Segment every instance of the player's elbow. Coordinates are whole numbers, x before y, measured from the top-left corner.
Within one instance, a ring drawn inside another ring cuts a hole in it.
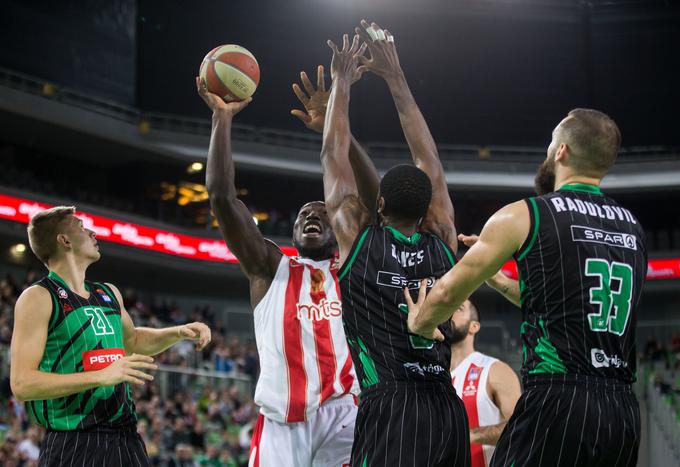
[[[10,385],[11,391],[14,396],[17,400],[21,402],[25,402],[31,399],[30,392],[30,388],[28,384],[27,378],[16,374],[12,374],[10,378]]]
[[[230,209],[237,200],[238,199],[226,190],[222,189],[212,189],[208,188],[210,205],[213,211],[219,211],[221,212]]]

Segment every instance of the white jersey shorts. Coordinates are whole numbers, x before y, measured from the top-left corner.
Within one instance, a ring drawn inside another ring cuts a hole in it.
[[[357,406],[353,395],[347,395],[340,398],[330,400],[325,403],[313,414],[309,416],[307,421],[294,423],[285,423],[274,421],[260,414],[254,429],[249,461],[249,467],[349,467],[354,434],[354,428],[357,411]]]

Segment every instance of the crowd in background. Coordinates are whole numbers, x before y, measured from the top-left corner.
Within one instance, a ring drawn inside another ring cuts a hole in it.
[[[138,417],[138,430],[145,442],[152,465],[179,467],[199,466],[240,467],[247,465],[252,431],[257,415],[257,408],[253,402],[251,392],[241,390],[227,380],[184,378],[173,389],[167,397],[161,397],[158,381],[133,389]],[[137,325],[162,327],[194,321],[203,321],[212,328],[212,343],[199,355],[190,341],[181,342],[159,356],[157,360],[159,364],[208,370],[254,382],[259,370],[256,346],[253,341],[237,336],[228,336],[217,314],[205,306],[197,306],[192,310],[184,310],[173,303],[161,300],[142,300],[134,290],[123,291],[125,306]],[[4,467],[37,466],[37,459],[44,430],[29,421],[23,404],[17,401],[11,394],[8,375],[6,373],[0,386],[0,465]],[[10,274],[0,281],[0,355],[4,359],[8,359],[7,349],[11,341],[14,305],[21,291],[39,279],[37,272],[29,271],[24,280],[19,282]],[[7,362],[2,362],[3,369],[7,367]]]

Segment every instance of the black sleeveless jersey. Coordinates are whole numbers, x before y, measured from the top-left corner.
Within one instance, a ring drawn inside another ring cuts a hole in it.
[[[408,310],[403,291],[407,287],[411,290],[413,301],[417,299],[421,279],[428,280],[428,289],[453,266],[455,259],[450,249],[435,235],[420,232],[408,237],[390,227],[370,225],[357,238],[348,258],[338,273],[342,295],[343,322],[351,353],[362,390],[381,383],[400,382],[443,382],[450,385],[450,344],[436,342],[408,333],[407,324]],[[441,327],[445,335],[450,325]]]
[[[629,383],[635,381],[636,365],[635,332],[638,306],[647,270],[647,255],[643,229],[631,212],[603,194],[597,186],[574,184],[562,187],[559,191],[526,200],[530,212],[531,228],[527,239],[515,257],[518,263],[523,321],[521,328],[524,361],[522,371],[525,379],[538,374],[561,374],[597,376]]]

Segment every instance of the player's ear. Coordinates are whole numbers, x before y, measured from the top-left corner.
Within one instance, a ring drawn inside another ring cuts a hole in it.
[[[555,154],[555,162],[559,162],[563,165],[567,165],[569,158],[569,148],[565,143],[561,143],[557,150]]]
[[[475,320],[471,321],[469,328],[469,332],[472,334],[474,334],[478,333],[481,327],[481,324],[477,321],[473,321]]]
[[[378,213],[382,214],[384,209],[385,203],[384,197],[380,196],[379,197],[377,205]]]
[[[61,233],[56,236],[57,245],[59,245],[66,249],[68,249],[71,247],[71,243],[67,235],[62,233]]]

